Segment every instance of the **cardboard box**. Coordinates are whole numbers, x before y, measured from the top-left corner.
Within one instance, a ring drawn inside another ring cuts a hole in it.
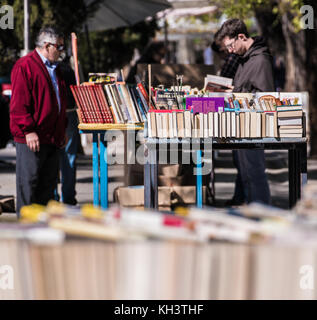
[[[178,206],[187,206],[196,204],[196,186],[175,186],[171,187],[163,186],[158,188],[158,200],[159,210],[171,210]],[[114,190],[114,199],[120,206],[124,207],[143,208],[144,206],[144,186],[131,186],[129,187],[119,187]],[[206,203],[206,188],[204,185],[203,190],[203,203]]]

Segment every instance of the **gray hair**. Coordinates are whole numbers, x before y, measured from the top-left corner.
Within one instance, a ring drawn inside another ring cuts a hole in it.
[[[64,38],[64,37],[63,33],[56,28],[52,26],[44,26],[39,32],[35,42],[36,46],[36,47],[41,48],[45,45],[44,44],[48,42],[53,43],[55,44],[59,38]]]

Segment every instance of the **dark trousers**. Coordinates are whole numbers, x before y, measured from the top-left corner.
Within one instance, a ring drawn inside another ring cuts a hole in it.
[[[33,152],[28,148],[26,144],[16,143],[16,177],[17,199],[17,213],[19,217],[21,207],[27,205],[34,203],[46,205],[49,200],[54,199],[54,188],[55,188],[58,175],[59,163],[59,149],[52,145],[40,145],[40,152]]]
[[[270,192],[266,174],[265,171],[265,159],[264,150],[251,150],[247,149],[245,150],[233,150],[233,157],[234,163],[238,171],[235,186],[234,199],[239,202],[261,202],[269,205],[271,201],[270,196]]]

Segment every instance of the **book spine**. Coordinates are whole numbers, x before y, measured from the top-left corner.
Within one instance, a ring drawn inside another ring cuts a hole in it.
[[[113,101],[110,90],[109,89],[109,85],[105,85],[104,88],[105,88],[105,92],[107,96],[109,103],[109,107],[112,113],[115,123],[122,123],[116,110],[114,104],[113,106]]]
[[[128,85],[126,85],[127,91],[132,105],[138,117],[139,122],[142,122],[143,116],[142,118],[142,114],[139,108],[138,109],[138,104],[136,102],[134,98],[133,93],[131,89]]]
[[[141,82],[140,81],[137,85],[140,90],[140,91],[148,105],[149,105],[149,109],[157,109],[153,106],[152,101],[149,101],[149,97],[147,92],[145,88]]]
[[[124,117],[120,107],[119,108],[118,102],[115,96],[114,90],[112,85],[111,84],[108,86],[112,100],[112,103],[113,107],[116,111],[121,122],[121,123],[125,123]]]
[[[140,98],[145,110],[146,110],[147,113],[150,109],[148,104],[146,100],[141,92],[141,91],[139,87],[136,87],[137,92]]]
[[[96,110],[96,114],[98,117],[98,119],[100,123],[105,123],[105,121],[102,115],[101,109],[99,104],[96,98],[95,91],[95,90],[94,86],[89,86],[88,89],[90,91],[90,95],[92,103],[94,107],[95,112]]]
[[[114,121],[114,119],[111,112],[106,96],[102,85],[101,84],[97,84],[99,85],[96,85],[96,92],[97,92],[100,99],[101,104],[105,120],[106,120],[106,123],[113,123]]]
[[[83,85],[84,86],[81,86],[82,91],[84,96],[85,96],[86,102],[90,111],[93,123],[97,123],[99,122],[98,117],[95,110],[94,111],[94,107],[91,101],[89,93],[89,88],[88,90],[87,86]]]
[[[134,87],[131,86],[131,87],[128,86],[131,95],[135,105],[140,115],[140,118],[144,120],[142,121],[146,121],[145,111],[143,109],[141,101],[139,101],[135,91]]]
[[[83,109],[84,109],[87,116],[88,123],[93,123],[93,119],[90,108],[89,107],[88,103],[86,99],[86,97],[83,91],[83,87],[80,85],[81,86],[77,86],[77,91],[79,95],[82,102]]]
[[[121,107],[122,111],[125,116],[125,119],[129,122],[131,122],[132,119],[130,114],[129,113],[127,105],[125,100],[124,99],[123,93],[122,91],[121,84],[118,83],[115,85],[119,96],[121,101]]]
[[[74,85],[70,85],[70,88],[74,98],[77,106],[78,108],[78,113],[77,111],[78,117],[81,123],[86,123],[88,122],[84,113],[84,111],[78,95],[77,94],[75,87],[77,87]]]
[[[127,87],[123,84],[122,83],[121,87],[124,99],[130,114],[133,122],[135,123],[140,121],[136,112],[133,104],[130,98],[129,93]]]

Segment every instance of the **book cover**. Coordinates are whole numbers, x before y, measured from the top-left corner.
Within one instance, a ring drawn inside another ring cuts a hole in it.
[[[103,111],[103,115],[106,120],[106,123],[113,123],[114,121],[111,110],[110,109],[105,93],[102,85],[101,84],[97,84],[95,87],[95,89],[99,97],[101,105]]]
[[[233,79],[214,75],[207,75],[204,80],[204,89],[205,91],[214,92],[224,92],[229,89],[231,89]]]
[[[186,97],[186,110],[192,110],[193,114],[199,113],[203,113],[214,112],[223,111],[224,105],[224,97]]]

